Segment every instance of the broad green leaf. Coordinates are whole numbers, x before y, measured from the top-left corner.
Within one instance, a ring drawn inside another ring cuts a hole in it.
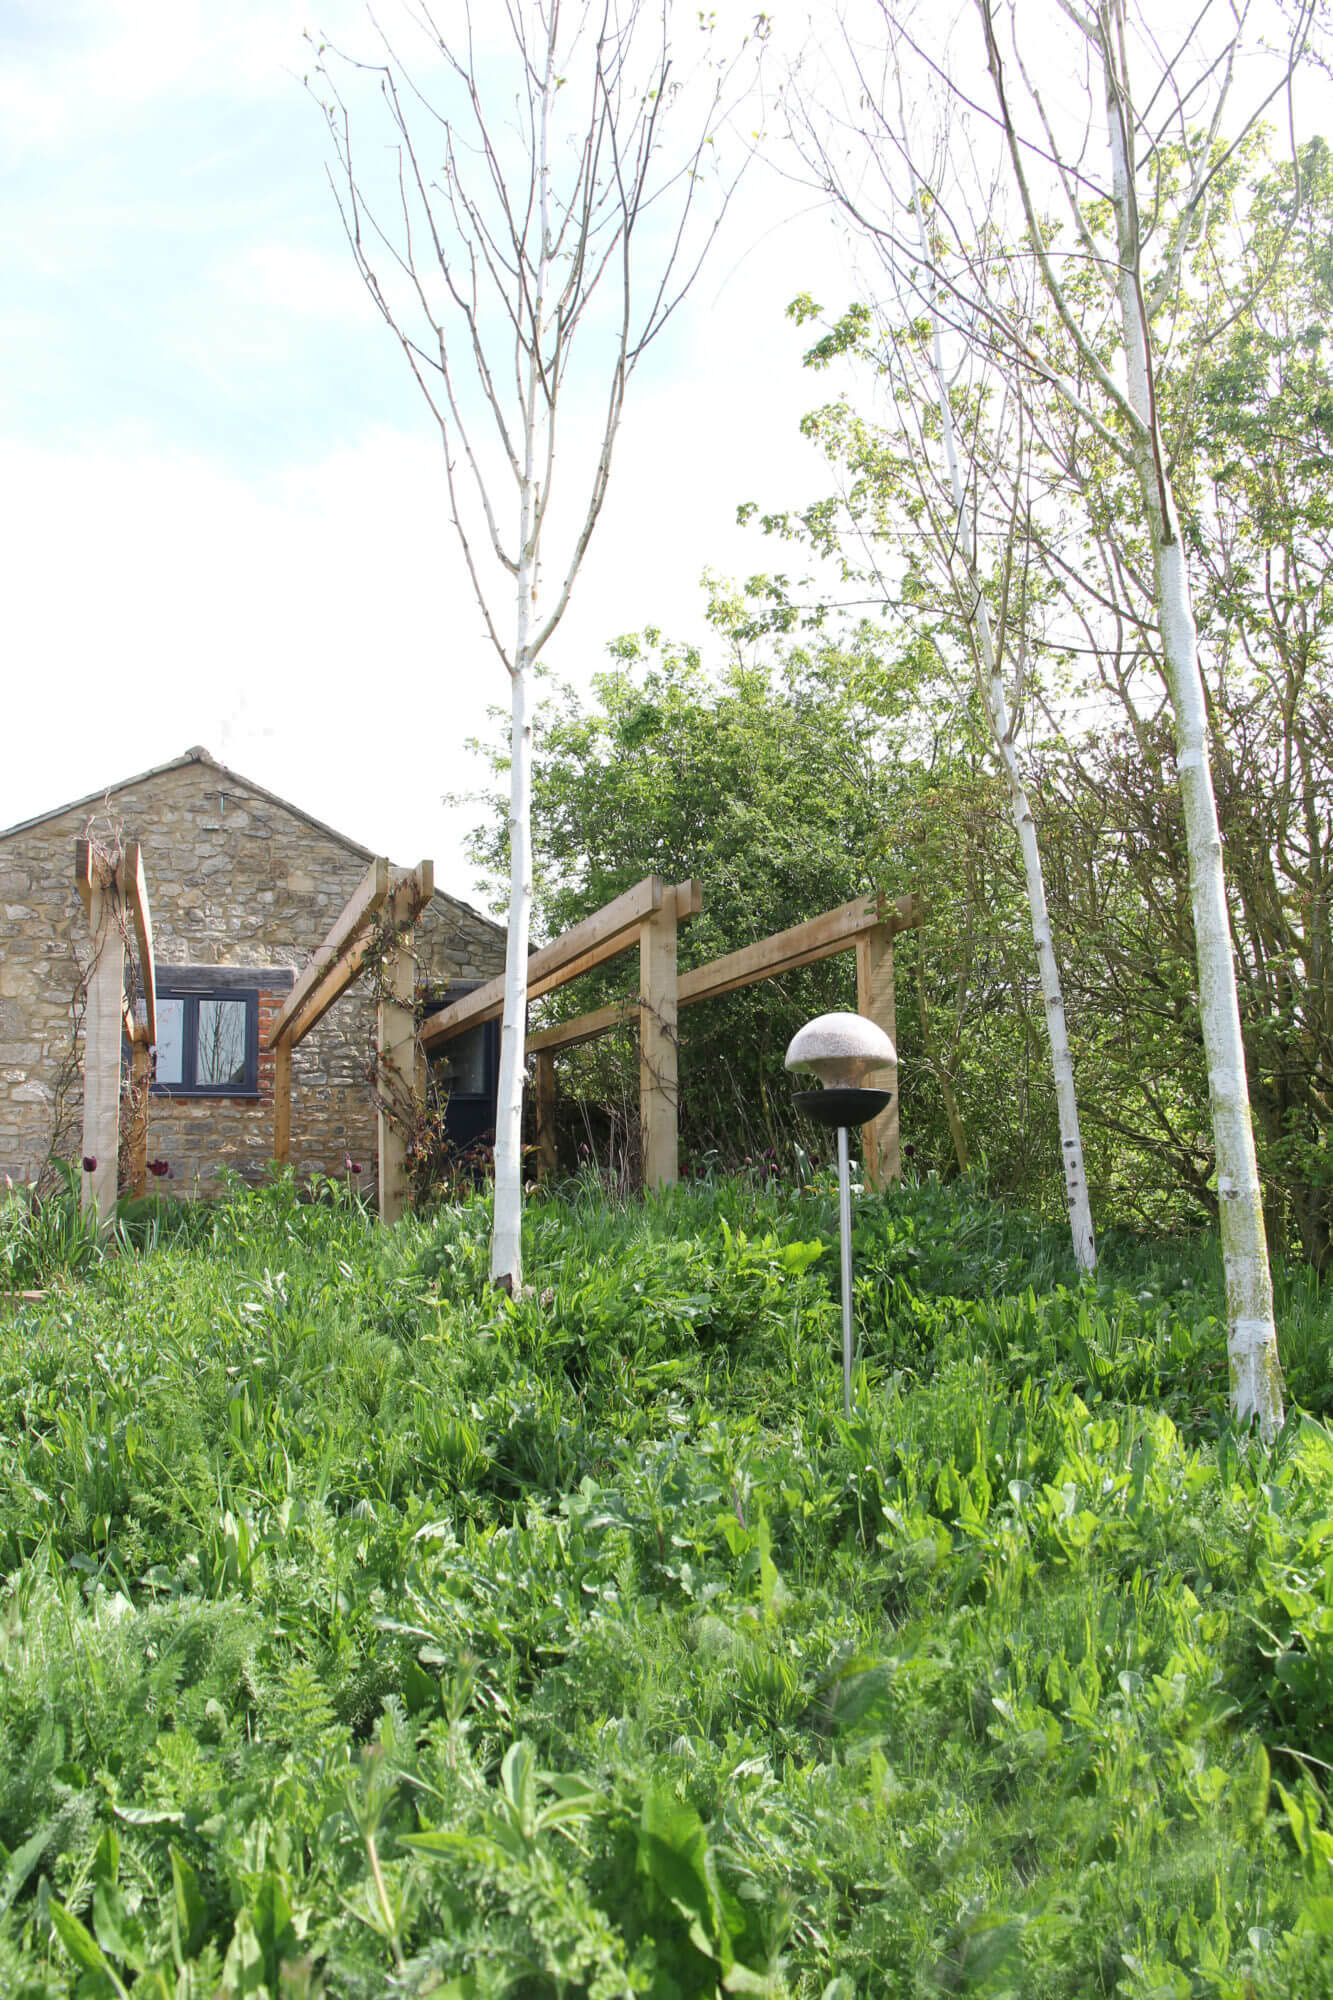
[[[97,1942],[81,1921],[52,1897],[49,1904],[49,1913],[53,1927],[71,1958],[85,1972],[99,1975],[119,2000],[128,2000],[127,1989],[120,1980]]]
[[[199,1887],[197,1873],[190,1863],[173,1844],[169,1849],[173,1882],[173,1905],[172,1912],[173,1940],[179,1960],[187,1961],[197,1954],[208,1932],[208,1911]]]
[[[112,1955],[137,1970],[143,1970],[146,1962],[143,1927],[138,1918],[128,1913],[116,1882],[99,1876],[95,1881],[93,1906],[94,1928],[99,1943]]]
[[[639,1865],[682,1916],[699,1927],[705,1952],[715,1956],[718,1942],[718,1916],[708,1868],[707,1832],[695,1808],[654,1790],[645,1798],[641,1812],[638,1840]]]
[[[531,1745],[521,1739],[511,1745],[502,1762],[501,1781],[506,1795],[518,1816],[520,1828],[525,1838],[530,1840],[535,1834],[537,1788],[537,1759]]]

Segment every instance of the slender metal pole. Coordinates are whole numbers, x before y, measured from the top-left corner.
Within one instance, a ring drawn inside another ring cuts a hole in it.
[[[852,1243],[848,1130],[844,1127],[838,1127],[838,1140],[843,1346],[844,1414],[851,1417],[851,1384],[853,1353],[852,1307]]]

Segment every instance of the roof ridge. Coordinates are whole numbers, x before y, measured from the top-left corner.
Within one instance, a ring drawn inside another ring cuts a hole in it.
[[[195,745],[175,758],[33,816],[0,831],[0,843],[66,813],[97,804],[119,792],[196,763],[205,765],[258,797],[286,811],[368,862],[376,858],[375,853],[289,800],[273,792],[225,764],[202,745]],[[502,931],[503,927],[458,897],[438,888],[432,896],[469,914],[493,930]]]

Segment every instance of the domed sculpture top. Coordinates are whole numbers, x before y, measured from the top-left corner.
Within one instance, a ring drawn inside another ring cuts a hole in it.
[[[898,1060],[893,1043],[883,1029],[862,1015],[848,1012],[833,1012],[816,1017],[799,1030],[787,1048],[785,1066],[789,1069],[813,1069],[825,1086],[842,1088],[858,1086],[866,1075]]]

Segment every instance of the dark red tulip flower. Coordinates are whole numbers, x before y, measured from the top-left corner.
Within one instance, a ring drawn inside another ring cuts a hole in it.
[[[95,1172],[97,1168],[98,1162],[96,1156],[82,1156],[82,1167],[85,1173],[91,1174]]]

